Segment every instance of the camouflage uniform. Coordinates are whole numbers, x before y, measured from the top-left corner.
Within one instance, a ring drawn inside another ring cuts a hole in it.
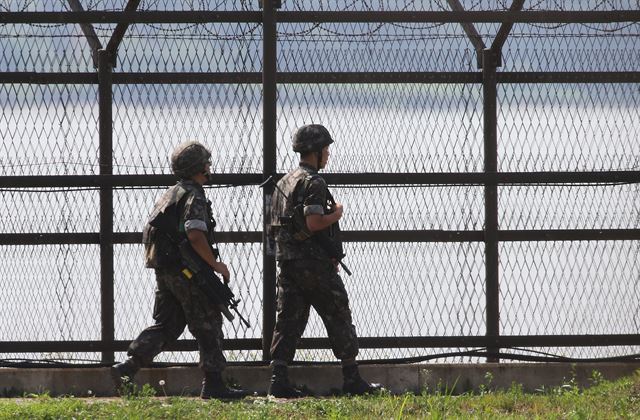
[[[303,333],[307,323],[311,305],[317,311],[326,327],[334,355],[339,359],[355,359],[358,353],[357,335],[352,320],[347,293],[334,263],[327,253],[312,236],[301,241],[293,237],[307,226],[303,217],[314,214],[323,215],[330,211],[328,204],[332,199],[326,183],[314,167],[301,163],[299,167],[285,176],[278,182],[278,186],[287,197],[286,201],[280,193],[274,195],[271,223],[276,244],[276,256],[280,270],[277,281],[277,318],[271,348],[272,359],[290,363],[294,357],[297,341]],[[285,225],[280,224],[280,216],[295,214],[295,207],[302,203],[302,208],[298,212],[297,228],[293,224]],[[337,223],[326,229],[340,250],[342,245],[335,231],[337,227]]]
[[[208,301],[204,294],[181,274],[178,248],[167,235],[147,223],[143,234],[145,246],[146,267],[155,268],[157,285],[153,316],[155,324],[142,332],[131,344],[127,355],[138,358],[144,366],[150,364],[155,356],[161,352],[166,345],[176,340],[187,326],[197,341],[200,355],[200,368],[206,372],[219,372],[224,369],[226,361],[222,351],[222,317],[220,311]],[[198,183],[188,180],[182,180],[174,186],[168,189],[158,201],[151,215],[150,220],[174,203],[177,212],[171,236],[184,238],[186,231],[193,229],[206,231],[212,244],[215,221],[212,216],[211,202],[206,199],[203,188]]]

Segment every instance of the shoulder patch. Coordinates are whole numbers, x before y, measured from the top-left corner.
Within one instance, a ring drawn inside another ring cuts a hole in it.
[[[327,186],[326,181],[320,175],[316,173],[317,174],[312,174],[308,175],[305,179],[305,182],[309,185]]]

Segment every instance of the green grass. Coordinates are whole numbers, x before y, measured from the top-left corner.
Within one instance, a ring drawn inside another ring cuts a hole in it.
[[[199,418],[250,419],[286,418],[296,419],[319,418],[341,419],[352,418],[382,418],[386,419],[417,418],[437,419],[448,418],[500,418],[583,419],[640,418],[640,373],[614,382],[602,381],[601,376],[594,372],[592,387],[582,389],[572,380],[559,387],[539,390],[535,393],[523,393],[520,386],[515,385],[508,391],[495,392],[485,388],[476,393],[455,396],[446,391],[425,392],[421,395],[385,395],[349,398],[308,398],[291,401],[275,401],[259,396],[238,402],[202,401],[196,398],[170,397],[155,397],[152,388],[147,387],[124,397],[111,399],[66,397],[57,399],[46,395],[35,395],[17,399],[0,399],[0,418],[68,419],[101,418],[153,419],[160,418]]]

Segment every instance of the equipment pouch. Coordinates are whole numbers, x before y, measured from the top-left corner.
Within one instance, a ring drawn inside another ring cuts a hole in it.
[[[305,218],[303,213],[303,205],[301,204],[294,207],[294,214],[291,218],[291,223],[289,223],[289,227],[291,235],[295,240],[301,242],[306,240],[310,238],[313,234],[307,227]]]
[[[173,267],[180,263],[177,247],[171,241],[167,235],[162,233],[156,228],[150,225],[147,225],[143,233],[143,241],[145,248],[145,264],[147,268],[152,268],[156,269]]]

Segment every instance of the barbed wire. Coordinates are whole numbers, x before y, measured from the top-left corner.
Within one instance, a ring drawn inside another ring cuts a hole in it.
[[[315,23],[304,29],[296,31],[277,31],[278,35],[287,41],[312,42],[319,40],[342,38],[344,42],[378,42],[390,40],[408,40],[451,39],[466,38],[466,34],[456,33],[435,34],[429,33],[419,33],[426,28],[413,28],[406,26],[394,25],[411,31],[407,34],[401,33],[381,33],[386,23],[377,24],[374,28],[359,32],[349,32],[336,29],[324,24]],[[258,30],[263,25],[255,24],[239,33],[225,34],[210,29],[208,24],[196,24],[186,27],[169,29],[149,24],[145,25],[158,31],[153,33],[128,33],[124,39],[184,40],[186,41],[201,40],[253,41],[262,40],[262,34]],[[640,22],[628,22],[612,28],[581,23],[577,25],[588,30],[587,32],[578,30],[561,33],[554,32],[548,33],[527,33],[522,31],[511,33],[509,38],[518,37],[594,38],[601,36],[634,37],[640,35],[640,32],[621,33],[633,27],[640,27]],[[0,38],[55,39],[77,39],[84,38],[84,34],[55,34],[33,33],[28,30],[20,31],[0,33]],[[546,31],[554,31],[577,24],[531,24],[526,25]],[[107,36],[111,33],[112,28],[96,28],[97,33]],[[451,25],[448,23],[430,25],[426,30]],[[496,35],[492,32],[481,32],[480,36],[490,38]],[[51,27],[44,25],[24,24],[39,29]],[[197,27],[200,31],[184,32]],[[65,26],[64,23],[53,27]]]
[[[310,33],[316,29],[339,36],[372,36],[386,25],[411,30],[420,30],[433,29],[445,25],[445,23],[421,24],[406,24],[392,22],[388,23],[380,23],[370,30],[360,33],[343,32],[327,28],[326,24],[314,23],[309,30],[294,32],[279,31],[278,34],[282,36],[297,36]],[[257,24],[241,34],[236,34],[232,36],[217,34],[207,28],[208,24],[186,24],[182,27],[176,28],[169,28],[155,24],[144,23],[143,26],[149,27],[161,32],[181,32],[198,26],[220,39],[230,39],[241,38],[254,32],[262,24]],[[600,32],[617,32],[639,22],[630,23],[618,23],[618,28],[602,28],[601,25],[609,25],[613,23],[605,23],[598,25],[583,23],[559,23],[555,24],[533,23],[518,23],[542,29],[557,29],[570,25],[578,25]],[[365,6],[357,10],[381,11],[390,10],[407,11],[416,1],[412,0],[398,9],[385,9],[384,0],[380,0],[377,9],[370,5],[368,1],[360,0],[359,2],[353,1],[341,8],[332,8],[331,11],[343,11],[352,10],[354,5],[359,4]],[[221,0],[211,6],[204,1],[190,2],[192,7],[180,9],[193,11],[214,10],[225,4],[225,0]],[[549,12],[570,10],[557,0],[552,3],[557,7],[553,9],[544,9],[537,7],[543,4],[542,0],[535,4],[528,6],[525,10],[532,10]],[[110,12],[123,10],[115,8],[103,8],[98,10],[98,6],[105,1],[97,1],[89,4],[86,10]],[[611,8],[605,10],[618,10],[608,0],[603,0],[586,10],[597,11],[602,5],[610,4]],[[53,28],[68,25],[64,23],[48,24],[39,24],[33,23],[28,25],[39,28]],[[153,6],[158,4],[160,0],[155,0],[141,6],[140,11],[159,10]],[[509,10],[512,3],[500,0],[501,8],[491,9],[492,11]],[[439,0],[435,2],[439,10],[450,11],[450,7]],[[34,4],[36,0],[27,0],[18,11],[24,11]],[[293,4],[293,8],[299,10],[308,10],[302,6],[303,2],[296,0]],[[248,0],[241,0],[241,10],[254,10],[248,6]],[[471,11],[481,4],[481,0],[468,6],[465,10]],[[113,28],[93,25],[97,31],[109,31]],[[0,10],[10,12],[9,7],[0,5]],[[69,6],[63,3],[64,10],[69,11]],[[319,2],[320,10],[324,10],[323,3]],[[1,27],[8,24],[0,24]],[[197,3],[201,7],[196,7]]]
[[[345,43],[376,43],[392,41],[408,41],[454,39],[467,39],[467,34],[378,34],[373,37],[374,32],[370,32],[352,35],[357,38],[348,39],[348,34],[335,31],[327,30],[325,34],[312,34],[316,29],[321,29],[321,25],[315,25],[309,29],[297,32],[278,32],[288,42],[318,42],[340,38]],[[230,41],[262,41],[262,36],[255,33],[260,24],[241,34],[231,35],[217,35],[209,30],[210,35],[196,34],[171,35],[143,34],[127,34],[124,39],[138,39],[198,41],[223,40]],[[640,22],[636,22],[614,29],[601,29],[599,34],[574,32],[570,33],[535,33],[515,32],[510,34],[509,38],[558,38],[563,39],[574,38],[578,39],[595,38],[632,38],[640,36],[640,32],[619,33],[625,29],[636,26],[640,29]],[[81,34],[40,34],[12,32],[10,33],[0,33],[0,39],[81,39],[86,38]],[[480,36],[488,38],[493,37],[494,33],[480,33]]]
[[[571,34],[545,34],[515,33],[509,35],[510,39],[615,39],[636,38],[640,36],[640,32],[636,33],[622,34],[583,34],[579,35]],[[467,34],[445,35],[439,35],[414,36],[410,35],[400,36],[379,37],[375,39],[358,39],[342,40],[341,43],[348,44],[371,44],[386,43],[394,41],[422,41],[445,40],[459,40],[468,38]],[[0,39],[83,39],[84,35],[44,35],[0,34]],[[311,39],[307,38],[290,38],[285,42],[307,42],[312,43],[330,41],[335,41],[335,39],[329,35],[318,35]],[[198,36],[192,36],[188,37],[182,36],[169,36],[161,38],[164,40],[177,41],[209,41],[213,39],[223,39],[217,38]],[[147,36],[143,35],[138,36],[133,35],[125,37],[129,39],[146,40],[158,39],[152,35]],[[247,37],[244,41],[260,41],[262,37]],[[483,37],[490,37],[486,34],[479,34]]]
[[[241,0],[235,3],[228,0],[220,0],[212,4],[208,1],[200,0],[182,1],[177,4],[173,1],[146,0],[138,7],[139,11],[162,10],[170,11],[179,10],[199,11],[210,10],[228,10],[225,6],[231,3],[233,6],[240,5],[233,10],[257,10],[257,2],[253,0]],[[341,6],[325,4],[330,2],[318,1],[313,3],[313,9],[308,8],[309,2],[302,0],[294,0],[291,4],[293,10],[345,11],[358,10],[408,10],[418,2],[414,0],[407,1],[397,7],[387,7],[388,3],[383,0],[372,2],[364,0],[353,0]],[[611,0],[602,0],[586,9],[580,7],[576,9],[574,5],[584,6],[585,2],[581,1],[569,2],[569,8],[566,1],[552,0],[553,8],[542,8],[550,0],[539,0],[535,2],[527,2],[522,10],[534,11],[601,10],[622,10]],[[496,0],[494,7],[482,7],[482,0],[478,0],[470,4],[465,4],[465,10],[472,11],[481,9],[487,11],[505,11],[510,10],[513,0]],[[106,0],[88,0],[84,5],[86,11],[124,11],[124,4],[120,7],[110,7]],[[18,3],[16,7],[0,5],[0,11],[10,12],[15,11],[23,12],[37,4],[37,0],[25,0],[22,4]],[[450,11],[451,7],[442,0],[436,0],[428,2],[431,7],[422,7],[416,6],[416,10],[435,10]],[[62,1],[51,2],[64,10],[70,10],[68,4]],[[46,10],[47,2],[41,2]]]
[[[101,165],[97,162],[93,163],[89,162],[62,160],[53,160],[55,161],[50,161],[30,163],[16,163],[10,162],[6,164],[0,163],[0,168],[31,167],[54,165],[79,166],[90,167],[98,167]],[[121,164],[115,163],[111,165],[114,168],[125,168],[148,169],[161,169],[169,171],[171,170],[170,165]],[[241,167],[229,167],[215,168],[218,170],[222,169],[229,170],[237,170],[238,168],[247,169],[253,169],[259,173],[263,170],[260,168],[248,166],[243,166]],[[609,170],[626,171],[631,171],[640,170],[640,165],[632,165],[634,166],[620,167]],[[603,170],[595,172],[608,172]],[[353,172],[357,174],[362,172]]]
[[[16,163],[10,162],[6,164],[0,163],[0,168],[30,167],[36,166],[57,165],[79,166],[96,167],[96,168],[101,165],[97,162],[93,163],[89,162],[62,160],[56,160],[52,161],[23,163]],[[121,164],[113,163],[112,168],[131,168],[154,169],[160,169],[171,170],[171,166],[167,165]],[[226,167],[226,169],[238,169],[238,167]],[[257,170],[262,170],[254,167],[248,167]],[[246,169],[247,167],[241,167]]]

